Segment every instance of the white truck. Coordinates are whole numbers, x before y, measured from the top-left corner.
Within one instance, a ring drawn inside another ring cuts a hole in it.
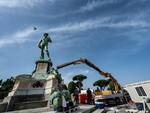
[[[133,111],[133,113],[135,112],[140,113],[150,113],[150,80],[145,81],[141,82],[140,82],[129,84],[125,86],[125,90],[127,90],[132,100],[135,104],[138,111],[134,110]],[[130,110],[126,110],[130,113],[129,111],[132,111],[131,108]]]

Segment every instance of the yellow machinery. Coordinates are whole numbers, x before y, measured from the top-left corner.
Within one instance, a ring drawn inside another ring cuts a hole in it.
[[[109,90],[104,90],[106,91],[96,91],[95,93],[96,97],[98,95],[108,96],[106,95],[111,95],[113,93]]]
[[[111,80],[115,88],[115,89],[116,92],[120,92],[122,89],[121,85],[120,85],[116,79],[110,74],[112,73],[105,72],[100,69],[94,64],[87,59],[82,58],[78,60],[77,60],[62,64],[62,65],[57,66],[57,69],[60,69],[73,64],[74,65],[81,64],[85,64],[99,72],[99,74],[106,78],[112,79]]]

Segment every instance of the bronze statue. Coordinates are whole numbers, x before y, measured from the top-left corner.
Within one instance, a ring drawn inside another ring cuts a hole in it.
[[[44,59],[44,50],[46,52],[47,56],[49,59],[50,61],[50,57],[48,49],[48,44],[51,43],[52,43],[52,41],[48,34],[49,33],[44,33],[44,34],[41,40],[39,41],[38,46],[41,50],[41,54],[40,59]]]

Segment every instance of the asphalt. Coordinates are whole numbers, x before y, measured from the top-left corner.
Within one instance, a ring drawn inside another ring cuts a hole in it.
[[[91,113],[102,113],[103,109],[98,109],[93,112]]]
[[[48,107],[44,107],[46,108],[40,108],[32,109],[20,110],[16,111],[6,112],[7,113],[57,113],[55,112],[50,110],[53,110]],[[93,105],[80,105],[77,109],[77,110],[73,112],[71,111],[68,112],[71,113],[93,113],[91,112],[96,113],[101,113],[101,110],[96,110],[95,106]]]
[[[94,111],[95,111],[95,106],[93,105],[80,105],[78,110],[72,113],[90,113]]]

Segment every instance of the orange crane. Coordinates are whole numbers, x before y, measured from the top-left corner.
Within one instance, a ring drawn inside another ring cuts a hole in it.
[[[122,89],[121,85],[120,85],[116,79],[110,74],[112,73],[105,72],[103,71],[94,64],[87,59],[83,58],[78,59],[80,60],[76,60],[62,64],[57,66],[57,69],[60,69],[70,65],[85,64],[94,69],[97,71],[98,71],[99,74],[106,78],[112,79],[111,80],[114,86],[116,92],[120,92]]]

